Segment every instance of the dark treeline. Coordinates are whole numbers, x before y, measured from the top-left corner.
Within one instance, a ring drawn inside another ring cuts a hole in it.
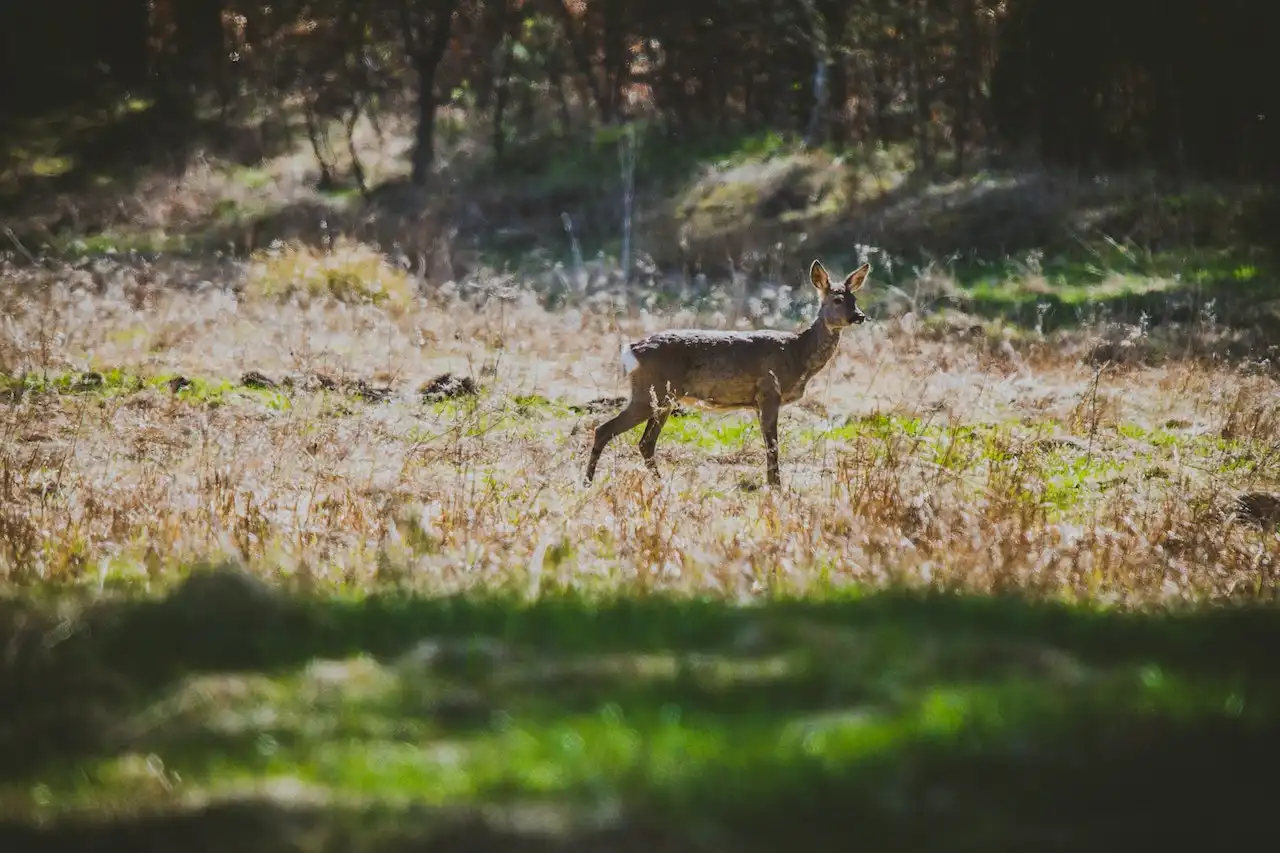
[[[648,115],[678,134],[780,131],[838,147],[863,143],[909,143],[926,172],[944,162],[963,169],[977,151],[1021,152],[1053,164],[1090,171],[1153,167],[1175,174],[1252,181],[1280,178],[1280,111],[1262,0],[628,0],[207,0],[50,0],[0,4],[0,130],[16,119],[128,94],[151,99],[168,126],[181,127],[202,103],[229,124],[296,105],[312,131],[323,121],[376,115],[381,104],[406,107],[420,120],[413,172],[420,181],[430,172],[437,105],[462,102],[490,121],[492,146],[499,156],[520,140]],[[318,155],[327,163],[322,141],[312,132]]]

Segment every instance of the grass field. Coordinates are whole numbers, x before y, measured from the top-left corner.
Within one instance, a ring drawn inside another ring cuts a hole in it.
[[[621,341],[666,326],[799,325],[815,306],[807,285],[752,301],[724,293],[684,312],[613,288],[548,307],[521,280],[479,279],[421,294],[415,281],[375,253],[347,243],[331,252],[276,252],[218,266],[121,258],[7,269],[0,309],[0,837],[4,849],[411,850],[777,849],[784,846],[949,850],[1109,849],[1262,836],[1278,749],[1277,590],[1280,388],[1264,353],[1207,311],[1186,322],[1127,326],[1097,321],[1052,332],[959,314],[890,311],[883,291],[870,310],[879,321],[848,331],[835,359],[781,419],[783,488],[764,487],[764,449],[753,416],[688,412],[672,419],[658,448],[661,481],[644,472],[632,433],[609,447],[594,485],[581,483],[592,428],[618,410]],[[445,373],[472,381],[476,393],[424,394]]]
[[[1266,815],[1264,779],[1275,759],[1278,622],[1269,610],[1193,614],[1195,604],[1274,601],[1280,540],[1264,500],[1280,478],[1280,396],[1268,365],[1231,359],[1231,332],[1203,324],[1119,333],[1098,327],[1048,335],[964,319],[898,317],[848,331],[836,359],[782,419],[783,489],[764,489],[763,446],[751,416],[689,413],[673,419],[658,450],[663,480],[645,474],[631,435],[609,448],[594,486],[580,482],[592,427],[617,410],[619,342],[663,325],[734,324],[735,316],[647,313],[601,299],[549,312],[527,293],[494,285],[419,297],[403,273],[355,250],[265,260],[211,285],[177,269],[120,263],[39,275],[4,292],[0,425],[0,561],[9,595],[0,608],[7,699],[0,701],[0,837],[9,849],[405,850],[410,849],[774,849],[783,844],[960,850],[1127,845],[1244,833]],[[802,288],[755,322],[791,326],[813,306]],[[478,393],[440,399],[421,390],[440,373],[473,379]]]
[[[164,280],[120,266],[98,286],[74,272],[42,289],[6,293],[0,492],[5,496],[0,559],[11,584],[158,592],[194,560],[233,559],[300,589],[358,590],[375,581],[414,589],[536,595],[538,591],[713,594],[726,597],[806,593],[863,584],[987,592],[1016,589],[1052,599],[1132,605],[1233,598],[1270,599],[1276,582],[1276,536],[1230,514],[1238,495],[1274,489],[1280,476],[1280,399],[1267,363],[1228,361],[1229,333],[1192,326],[1098,338],[1095,329],[1047,336],[956,321],[888,320],[848,331],[837,356],[781,421],[784,488],[764,490],[763,445],[753,415],[691,413],[674,419],[658,448],[663,480],[648,477],[633,446],[610,447],[594,488],[579,483],[593,426],[614,413],[625,389],[616,355],[621,341],[665,325],[734,324],[731,315],[653,314],[602,305],[547,311],[514,288],[414,299],[402,272],[356,269],[402,300],[374,306],[364,293],[278,298],[250,273],[234,287]],[[428,400],[419,389],[446,371],[478,383],[478,394]],[[810,294],[797,289],[791,316],[812,310]],[[796,325],[778,313],[756,322]]]

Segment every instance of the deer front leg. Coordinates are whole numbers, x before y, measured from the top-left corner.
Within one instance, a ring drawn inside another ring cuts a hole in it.
[[[758,413],[766,449],[767,465],[767,481],[770,486],[780,486],[778,432],[778,423],[781,395],[773,388],[762,393],[758,405]]]
[[[653,411],[648,399],[638,396],[633,396],[627,407],[615,417],[596,428],[592,447],[585,475],[585,482],[589,484],[593,480],[600,455],[607,444],[615,437],[630,430],[648,419]]]

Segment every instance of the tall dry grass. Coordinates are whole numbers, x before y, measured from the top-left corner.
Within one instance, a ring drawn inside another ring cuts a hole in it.
[[[736,598],[820,590],[847,584],[1009,591],[1130,606],[1203,599],[1274,597],[1280,544],[1275,528],[1230,512],[1237,494],[1273,489],[1280,478],[1280,398],[1274,376],[1212,357],[1216,343],[1200,329],[1195,347],[1146,331],[1122,337],[1131,351],[1161,354],[1097,363],[1098,329],[1056,335],[1010,334],[967,318],[925,322],[912,313],[847,332],[837,357],[782,419],[783,489],[764,489],[763,445],[749,415],[701,415],[673,420],[657,451],[663,479],[650,478],[633,447],[639,431],[610,447],[594,487],[580,484],[591,428],[613,411],[588,402],[624,391],[616,356],[620,341],[667,325],[734,324],[732,298],[720,314],[666,313],[631,307],[614,292],[549,311],[519,282],[468,282],[436,289],[392,310],[368,300],[266,289],[250,265],[201,282],[181,267],[121,265],[5,273],[0,328],[0,572],[8,584],[57,583],[161,588],[193,562],[231,556],[283,582],[305,586],[403,584],[438,592],[496,588],[531,595],[550,589],[632,593],[676,591]],[[446,371],[478,380],[480,396],[428,403],[417,391],[426,380]],[[765,324],[787,325],[778,312],[797,292],[751,307]],[[258,371],[278,387],[243,388],[247,371]]]

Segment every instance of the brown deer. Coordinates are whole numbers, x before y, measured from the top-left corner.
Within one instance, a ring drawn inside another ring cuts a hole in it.
[[[834,356],[843,328],[866,321],[866,316],[856,305],[855,293],[863,287],[871,268],[865,263],[835,287],[821,262],[814,260],[808,273],[822,303],[813,324],[799,333],[770,330],[745,331],[669,330],[623,345],[621,352],[624,374],[630,376],[631,394],[627,408],[596,429],[585,480],[591,483],[602,451],[612,439],[645,421],[646,426],[638,445],[648,470],[658,475],[654,454],[658,438],[677,400],[716,409],[754,408],[758,414],[766,447],[768,484],[780,485],[777,430],[780,406],[802,398],[809,380]]]

